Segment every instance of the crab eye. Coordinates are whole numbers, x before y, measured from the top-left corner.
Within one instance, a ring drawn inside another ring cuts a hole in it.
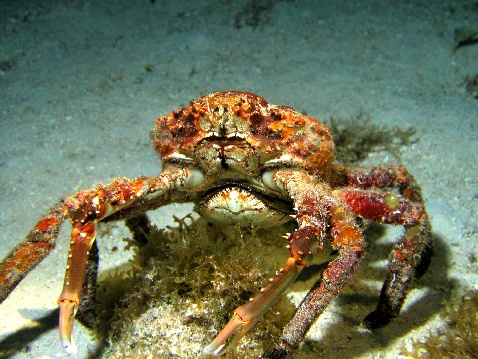
[[[186,187],[191,188],[195,188],[201,185],[204,181],[204,175],[202,171],[198,169],[194,168],[196,169],[192,169],[188,170],[188,175],[185,181],[185,183]]]
[[[281,191],[281,189],[273,180],[273,178],[272,178],[275,172],[275,171],[268,170],[268,171],[263,172],[262,177],[262,181],[264,185],[273,190],[277,191]]]

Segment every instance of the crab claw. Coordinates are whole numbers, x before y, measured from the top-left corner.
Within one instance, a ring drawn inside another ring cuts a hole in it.
[[[73,338],[73,329],[74,319],[78,309],[78,302],[65,299],[59,301],[60,311],[59,322],[59,326],[60,338],[62,346],[67,354],[73,354],[77,352],[77,347],[75,342]]]
[[[234,347],[237,343],[247,332],[260,318],[254,318],[251,320],[244,320],[234,311],[234,315],[228,323],[219,334],[209,345],[204,348],[204,353],[211,355],[221,355],[230,347]]]

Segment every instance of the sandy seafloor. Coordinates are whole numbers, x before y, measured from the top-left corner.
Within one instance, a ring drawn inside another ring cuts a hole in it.
[[[465,89],[464,77],[478,75],[478,44],[455,48],[454,29],[461,27],[478,27],[478,6],[476,1],[400,1],[393,5],[380,1],[256,1],[169,1],[0,1],[0,257],[25,237],[44,211],[61,197],[118,176],[156,175],[161,168],[147,136],[155,119],[209,92],[232,89],[250,91],[265,97],[271,103],[291,106],[324,122],[332,116],[345,117],[368,113],[376,124],[416,128],[415,142],[401,149],[401,160],[421,185],[438,245],[430,270],[411,294],[399,319],[373,334],[363,331],[356,325],[373,307],[373,299],[364,312],[356,311],[353,316],[340,314],[340,297],[311,329],[308,338],[318,341],[317,358],[400,358],[400,348],[412,339],[421,339],[442,324],[436,315],[449,300],[477,287],[478,131],[478,100]],[[65,227],[54,252],[35,269],[0,306],[0,358],[63,358],[56,327],[56,300],[61,290],[68,243]],[[124,260],[120,252],[109,254],[125,234],[124,226],[112,225],[109,237],[118,239],[100,241],[103,269],[116,266]],[[95,351],[95,341],[83,326],[75,325],[75,333],[80,359]],[[155,215],[160,226],[171,221],[171,215],[186,215],[191,206],[169,206]],[[366,163],[397,163],[387,152],[375,153]],[[374,277],[374,263],[364,262],[363,274]],[[381,278],[373,278],[373,290],[377,297]],[[13,346],[19,350],[7,356],[4,350]],[[359,293],[355,293],[358,307],[363,308]]]

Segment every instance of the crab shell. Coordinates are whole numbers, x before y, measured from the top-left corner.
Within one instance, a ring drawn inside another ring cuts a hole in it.
[[[196,205],[196,210],[204,217],[213,222],[229,225],[235,224],[267,227],[274,226],[289,220],[290,207],[273,196],[275,191],[280,192],[270,177],[273,169],[284,168],[305,168],[310,172],[323,178],[329,178],[331,164],[334,159],[334,146],[328,127],[307,116],[301,114],[289,107],[271,105],[261,97],[251,93],[230,91],[215,93],[191,102],[190,105],[158,119],[151,133],[153,144],[162,161],[163,167],[176,166],[190,169],[185,185],[195,188],[199,192],[206,191],[206,196]]]
[[[330,173],[330,168],[334,158],[334,145],[328,127],[308,116],[301,114],[289,107],[271,105],[263,98],[251,93],[230,91],[211,94],[191,102],[189,106],[178,110],[158,119],[151,133],[153,144],[164,166],[170,163],[198,163],[205,176],[216,176],[226,171],[251,178],[256,177],[266,168],[283,166],[305,168],[311,173],[320,176],[326,180]]]

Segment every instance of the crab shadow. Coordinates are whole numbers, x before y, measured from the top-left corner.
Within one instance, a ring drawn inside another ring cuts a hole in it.
[[[449,300],[456,281],[448,277],[450,251],[444,239],[432,233],[434,240],[434,254],[428,269],[415,283],[399,316],[393,321],[384,327],[372,331],[361,328],[360,323],[375,307],[378,301],[379,292],[374,285],[371,289],[371,282],[383,282],[386,272],[385,268],[376,269],[372,263],[387,260],[393,243],[383,243],[381,239],[384,235],[384,225],[372,224],[365,233],[368,242],[367,255],[356,274],[354,279],[335,300],[332,311],[336,320],[327,320],[326,326],[319,330],[324,334],[317,340],[305,340],[301,350],[293,358],[343,358],[352,355],[359,355],[376,350],[383,350],[400,338],[414,330],[424,325],[444,308]],[[318,279],[327,264],[319,264],[306,268],[297,281],[310,282],[312,278]],[[412,295],[413,290],[418,290],[420,294]],[[320,325],[320,317],[315,325]],[[315,332],[313,326],[310,332]]]
[[[58,323],[59,309],[55,309],[47,312],[47,314],[39,317],[35,320],[36,325],[31,327],[26,327],[11,334],[7,335],[4,339],[0,340],[0,358],[9,358],[28,348],[29,343],[37,339],[45,333],[51,330],[57,329]]]

